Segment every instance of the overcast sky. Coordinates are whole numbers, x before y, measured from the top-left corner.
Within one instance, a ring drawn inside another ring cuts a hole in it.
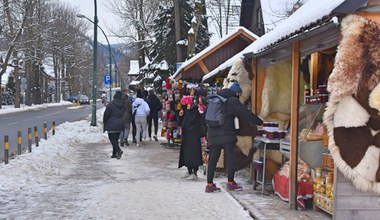
[[[114,15],[107,7],[112,0],[97,0],[97,14],[99,25],[105,32],[111,44],[116,43],[124,42],[123,40],[107,35],[113,35],[109,30],[113,30],[117,31],[120,27],[121,23],[117,16]],[[86,16],[92,20],[94,20],[94,0],[60,0],[60,2],[66,3],[78,9],[80,13]],[[103,35],[99,29],[98,34],[98,41],[104,44],[107,43]],[[88,35],[93,36],[93,29],[91,29]]]

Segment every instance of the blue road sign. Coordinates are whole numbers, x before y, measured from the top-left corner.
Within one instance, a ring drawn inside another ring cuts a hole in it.
[[[110,85],[111,84],[110,75],[104,75],[104,84],[106,85]]]

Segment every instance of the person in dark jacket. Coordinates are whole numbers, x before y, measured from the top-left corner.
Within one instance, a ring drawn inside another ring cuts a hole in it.
[[[123,117],[125,130],[120,134],[120,146],[123,147],[125,143],[127,147],[128,145],[129,147],[128,138],[129,134],[132,120],[132,103],[131,98],[130,98],[128,93],[128,89],[123,89],[122,101],[123,100],[125,104],[125,111]]]
[[[185,104],[187,106],[184,112],[182,109],[180,115],[183,115],[182,130],[182,139],[180,151],[179,164],[178,168],[181,168],[182,166],[186,166],[189,172],[182,178],[186,178],[188,180],[197,180],[198,178],[197,173],[199,166],[203,164],[202,157],[201,134],[201,126],[203,114],[198,111],[198,106],[195,104],[190,96],[184,96],[181,100],[181,104]]]
[[[123,100],[122,99],[122,94],[120,91],[116,91],[116,92],[113,98],[114,98],[106,107],[106,109],[103,116],[103,121],[104,131],[107,131],[109,139],[113,147],[113,150],[111,158],[115,158],[120,159],[123,152],[120,148],[118,142],[120,133],[124,131],[124,122],[123,117],[125,110],[125,104]]]
[[[150,140],[152,140],[152,120],[154,124],[154,134],[153,139],[154,137],[155,141],[158,141],[157,137],[158,129],[158,114],[161,109],[162,109],[162,105],[161,102],[157,96],[155,95],[153,90],[149,90],[148,93],[149,94],[147,97],[147,102],[149,105],[150,109],[150,113],[148,116],[148,135]]]
[[[207,185],[205,191],[210,192],[220,191],[220,188],[216,186],[213,182],[214,175],[217,163],[220,157],[221,149],[224,149],[226,160],[227,173],[228,177],[227,190],[242,190],[242,187],[237,184],[234,180],[234,149],[237,141],[236,132],[234,125],[234,118],[236,117],[250,122],[256,125],[262,125],[262,120],[252,113],[239,101],[238,97],[242,92],[240,85],[235,81],[229,89],[222,89],[218,94],[223,97],[227,98],[226,105],[226,122],[221,127],[213,127],[209,126],[207,135],[208,137],[208,145],[210,148],[209,158],[207,172]]]

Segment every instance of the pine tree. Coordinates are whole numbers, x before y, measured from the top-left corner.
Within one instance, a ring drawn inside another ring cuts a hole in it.
[[[150,46],[152,49],[149,55],[151,59],[153,64],[159,64],[161,61],[166,60],[169,66],[169,70],[172,74],[175,70],[176,60],[176,55],[175,51],[176,45],[175,34],[174,11],[174,5],[165,5],[161,4],[158,9],[159,11],[157,16],[155,20],[153,21],[154,25],[153,31],[154,33],[154,42]],[[194,12],[192,6],[193,0],[179,0],[180,5],[181,23],[181,38],[184,42],[183,46],[185,47],[183,51],[185,58],[186,56],[186,44],[188,31],[189,31]],[[203,18],[202,24],[199,29],[196,47],[196,53],[200,52],[208,46],[210,36],[205,25],[206,20],[207,19]],[[169,76],[167,75],[161,75],[163,79]]]
[[[14,102],[16,92],[15,81],[13,76],[11,75],[9,75],[8,80],[6,85],[6,89],[3,97],[5,102],[8,104],[13,104]]]

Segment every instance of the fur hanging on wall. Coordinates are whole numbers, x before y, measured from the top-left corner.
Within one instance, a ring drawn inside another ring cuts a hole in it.
[[[380,28],[378,24],[361,16],[353,15],[349,15],[342,20],[341,27],[342,39],[338,48],[333,71],[328,81],[328,89],[330,95],[324,115],[324,123],[327,127],[329,139],[329,149],[331,152],[336,166],[353,184],[356,188],[362,191],[368,191],[380,194],[380,133],[378,132],[380,129],[380,90],[379,86],[380,78]]]

